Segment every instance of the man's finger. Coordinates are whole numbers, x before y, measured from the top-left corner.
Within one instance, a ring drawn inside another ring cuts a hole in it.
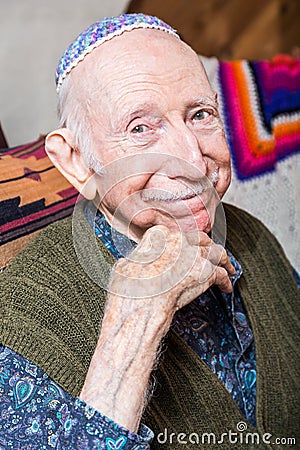
[[[214,264],[218,266],[224,267],[230,275],[235,275],[236,271],[234,267],[231,263],[226,251],[221,245],[217,244],[213,244],[210,248],[209,250],[208,259]]]
[[[179,309],[189,303],[204,292],[210,287],[215,284],[225,293],[229,293],[233,290],[231,281],[225,268],[213,265],[209,260],[205,260],[203,265],[201,269],[197,274],[193,276],[194,280],[180,295],[177,301],[177,308]]]
[[[227,270],[223,267],[218,266],[214,264],[208,260],[205,260],[200,271],[198,275],[198,279],[200,283],[206,283],[208,284],[207,288],[214,284],[218,285],[221,290],[225,292],[232,292],[232,286]]]
[[[226,269],[218,266],[215,271],[215,284],[219,287],[222,292],[228,293],[232,292],[233,289],[231,281],[228,275],[228,273]]]
[[[204,246],[208,246],[212,244],[213,242],[211,239],[205,232],[197,230],[194,230],[184,234],[187,240],[190,245]]]
[[[234,275],[236,272],[234,267],[231,263],[225,249],[220,245],[218,244],[214,244],[214,243],[210,246],[202,247],[201,250],[201,256],[205,258],[210,261],[213,265],[218,266],[224,267],[226,270],[230,275]]]

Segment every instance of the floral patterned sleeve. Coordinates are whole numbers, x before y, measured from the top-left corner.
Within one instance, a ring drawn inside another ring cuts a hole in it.
[[[142,424],[138,435],[118,425],[79,399],[74,398],[66,392],[38,367],[8,348],[0,346],[0,450],[10,450],[57,449],[64,450],[85,449],[126,450],[130,449],[141,450],[150,449],[150,443],[154,437],[152,431]]]

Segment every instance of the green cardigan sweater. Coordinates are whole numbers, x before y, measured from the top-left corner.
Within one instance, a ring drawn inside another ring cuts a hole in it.
[[[107,276],[113,261],[111,254],[95,237],[84,216],[82,207],[77,207],[73,234],[76,239],[76,250],[87,257],[84,263],[90,275],[80,266],[73,244],[71,219],[59,222],[49,227],[10,264],[1,276],[1,342],[30,360],[51,376],[53,380],[75,397],[80,393],[99,334],[105,301],[105,290],[100,287]],[[257,363],[257,404],[256,409],[257,429],[247,423],[247,432],[259,433],[260,445],[240,443],[234,445],[225,439],[219,446],[186,444],[183,448],[263,449],[269,447],[262,442],[262,434],[269,433],[276,437],[295,437],[299,431],[299,385],[300,367],[298,354],[300,346],[299,331],[300,296],[289,264],[277,241],[262,224],[247,213],[229,205],[224,205],[227,219],[227,246],[243,266],[243,274],[238,284],[254,333]],[[239,421],[247,422],[241,414],[231,396],[213,373],[188,345],[171,330],[165,340],[166,350],[154,374],[158,386],[146,410],[143,420],[157,434],[168,428],[168,433],[184,433],[188,436],[192,433],[214,433],[218,439],[229,430],[236,432]],[[162,445],[155,438],[151,448],[182,448],[183,444],[173,440]],[[288,447],[276,445],[278,449]]]

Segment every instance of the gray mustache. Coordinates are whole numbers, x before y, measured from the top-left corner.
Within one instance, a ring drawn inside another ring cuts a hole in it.
[[[209,177],[205,177],[200,181],[196,184],[192,186],[187,186],[183,189],[179,191],[173,192],[163,189],[146,189],[142,191],[141,195],[142,201],[164,201],[185,200],[201,194],[207,190],[212,188],[216,186],[218,179],[218,168],[215,171],[211,173]]]

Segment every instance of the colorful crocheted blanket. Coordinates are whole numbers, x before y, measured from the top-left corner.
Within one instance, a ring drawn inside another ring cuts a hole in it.
[[[286,55],[280,55],[269,61],[261,61],[251,62],[244,60],[219,63],[219,86],[221,93],[222,113],[234,167],[237,177],[242,180],[274,170],[278,161],[300,150],[300,59],[294,59]]]

